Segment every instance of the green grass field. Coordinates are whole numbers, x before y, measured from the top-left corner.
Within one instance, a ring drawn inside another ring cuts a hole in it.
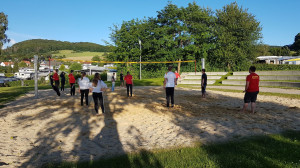
[[[104,52],[92,52],[86,51],[80,52],[76,52],[72,50],[59,50],[59,53],[53,54],[55,56],[61,56],[65,55],[66,57],[66,59],[80,60],[91,61],[92,57],[97,56],[98,56],[103,59],[103,56]]]
[[[172,168],[177,168],[185,167],[194,168],[198,167],[219,168],[225,167],[232,168],[254,168],[252,167],[262,168],[287,167],[285,168],[300,167],[300,162],[299,158],[300,154],[300,131],[287,131],[280,134],[260,136],[250,137],[246,137],[240,140],[235,140],[227,142],[207,145],[203,145],[199,144],[193,147],[182,147],[171,149],[167,149],[152,151],[142,151],[135,153],[115,157],[108,159],[103,159],[87,162],[68,162],[44,165],[44,167],[55,168],[87,168],[85,167],[94,168],[116,168],[120,167],[141,168],[161,168],[165,167]]]

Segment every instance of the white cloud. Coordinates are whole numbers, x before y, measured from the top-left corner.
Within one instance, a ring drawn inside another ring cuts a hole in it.
[[[13,45],[18,42],[15,41],[17,40],[12,39],[11,38],[9,43],[5,43],[2,47],[2,49],[4,49]]]
[[[9,45],[15,45],[13,44],[17,43],[14,39],[10,39]]]

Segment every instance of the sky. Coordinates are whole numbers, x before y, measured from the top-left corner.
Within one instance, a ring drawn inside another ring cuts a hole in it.
[[[8,30],[6,33],[11,40],[10,44],[5,44],[10,46],[18,42],[31,39],[44,39],[75,42],[90,42],[105,45],[105,41],[111,43],[110,38],[111,28],[114,25],[121,25],[123,21],[128,21],[136,18],[141,19],[149,17],[156,17],[158,11],[162,10],[168,4],[169,0],[0,0],[0,12],[4,12],[8,17]],[[299,12],[300,0],[207,0],[172,0],[171,2],[179,7],[186,7],[189,3],[196,2],[197,5],[214,10],[219,9],[232,2],[236,2],[254,16],[260,23],[262,27],[262,43],[270,45],[281,46],[293,43],[296,34],[300,32],[300,21]]]

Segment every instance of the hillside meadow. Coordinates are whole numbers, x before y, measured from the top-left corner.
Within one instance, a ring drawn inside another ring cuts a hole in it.
[[[91,61],[94,56],[100,56],[101,60],[102,59],[105,57],[103,56],[105,52],[98,52],[82,51],[83,52],[79,51],[79,52],[71,50],[59,50],[59,52],[52,55],[55,56],[66,56],[66,59],[78,60]]]

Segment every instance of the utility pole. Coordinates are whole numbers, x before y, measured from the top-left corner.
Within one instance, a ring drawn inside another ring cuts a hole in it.
[[[142,79],[141,74],[141,53],[142,55],[141,48],[141,40],[139,38],[140,51],[140,81]]]
[[[34,66],[35,74],[34,78],[35,88],[35,98],[38,98],[38,71],[37,67],[38,63],[38,56],[36,55],[34,55]]]

